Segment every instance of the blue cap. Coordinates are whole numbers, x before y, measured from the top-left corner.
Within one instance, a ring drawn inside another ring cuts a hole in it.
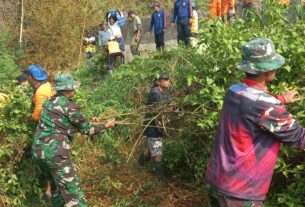
[[[192,2],[192,7],[195,8],[196,6],[196,2]]]
[[[45,71],[41,66],[37,65],[31,65],[27,68],[26,72],[31,74],[34,78],[35,79],[41,81],[46,80],[48,77],[47,73]]]

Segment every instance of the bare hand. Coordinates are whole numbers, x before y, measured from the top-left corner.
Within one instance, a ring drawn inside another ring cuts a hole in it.
[[[105,125],[103,125],[107,128],[113,128],[115,125],[115,120],[110,120],[112,121],[107,121]]]
[[[151,32],[147,32],[147,35],[150,36],[151,36]]]
[[[192,23],[192,19],[189,19],[189,25],[193,24]]]
[[[98,125],[100,125],[100,123],[97,117],[93,117],[92,120],[93,124]]]
[[[167,31],[165,30],[167,29],[163,29],[163,32]]]
[[[299,97],[299,93],[295,90],[291,90],[283,93],[282,92],[282,97],[283,97],[286,103],[286,104],[291,103],[297,102],[298,101],[302,99]]]

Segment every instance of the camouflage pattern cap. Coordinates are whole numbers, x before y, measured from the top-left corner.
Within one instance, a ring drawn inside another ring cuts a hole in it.
[[[80,82],[74,80],[74,79],[70,73],[64,73],[57,75],[55,78],[55,85],[54,89],[57,91],[66,90],[76,90],[74,89],[80,86]]]
[[[285,58],[279,54],[276,53],[274,44],[273,43],[271,39],[265,38],[257,38],[243,45],[242,50],[242,61],[238,66],[237,64],[237,69],[251,74],[257,74],[267,72],[269,71],[278,69],[285,64]]]

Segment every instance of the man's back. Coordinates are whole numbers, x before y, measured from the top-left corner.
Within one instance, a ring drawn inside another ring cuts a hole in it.
[[[304,139],[305,133],[304,128],[299,125],[281,103],[281,101],[275,98],[253,81],[249,81],[246,83],[238,83],[231,86],[228,91],[224,99],[224,103],[215,143],[206,174],[206,182],[220,192],[226,195],[247,200],[264,200],[266,194],[269,188],[280,146],[280,142],[284,142],[289,145],[296,148],[304,148],[304,143],[297,142]]]

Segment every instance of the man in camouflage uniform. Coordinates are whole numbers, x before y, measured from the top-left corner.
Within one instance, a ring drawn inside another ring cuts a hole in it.
[[[97,122],[91,125],[90,125],[85,117],[81,114],[80,109],[76,104],[72,102],[69,98],[74,96],[74,91],[76,87],[80,85],[68,72],[57,76],[55,80],[55,89],[58,93],[44,103],[42,115],[34,136],[34,142],[32,146],[32,152],[34,157],[38,162],[43,170],[55,186],[56,190],[52,192],[51,203],[56,207],[83,207],[87,206],[79,177],[72,163],[70,152],[70,145],[74,135],[78,131],[83,134],[90,135],[101,133],[107,128],[115,126],[113,121],[108,121],[105,125],[101,125]]]
[[[259,38],[251,41],[245,44],[242,49],[242,62],[236,67],[247,74],[245,78],[241,83],[236,83],[230,86],[224,98],[224,102],[216,138],[206,173],[205,179],[210,197],[212,206],[223,207],[262,207],[265,198],[269,188],[278,155],[281,143],[294,148],[305,149],[305,130],[292,116],[285,108],[286,104],[295,102],[300,100],[297,91],[288,91],[278,96],[274,96],[268,91],[267,86],[275,77],[277,71],[285,62],[285,58],[276,53],[274,45],[270,39],[264,38]]]

